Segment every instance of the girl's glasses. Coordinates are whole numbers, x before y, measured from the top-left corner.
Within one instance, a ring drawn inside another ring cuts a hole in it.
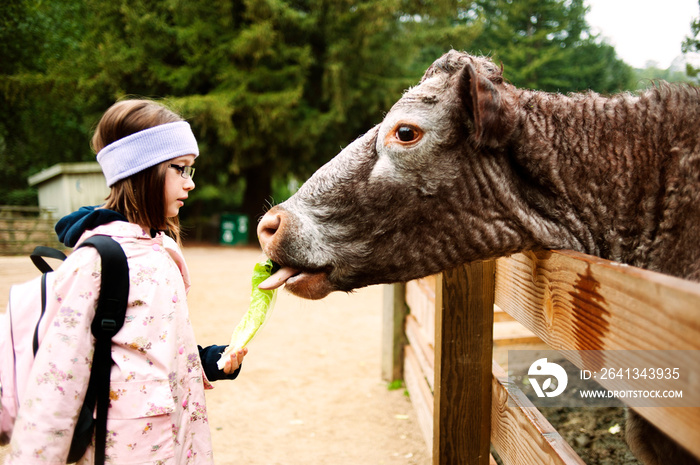
[[[187,166],[174,164],[170,164],[169,167],[172,168],[176,169],[180,174],[182,178],[187,179],[191,179],[194,177],[195,169],[193,166]]]

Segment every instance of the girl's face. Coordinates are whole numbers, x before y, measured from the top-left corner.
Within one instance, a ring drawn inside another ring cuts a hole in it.
[[[165,162],[167,168],[165,178],[165,195],[166,217],[169,218],[177,216],[180,208],[184,205],[184,201],[188,198],[189,192],[196,187],[192,179],[190,170],[194,163],[195,159],[195,155],[184,155]]]

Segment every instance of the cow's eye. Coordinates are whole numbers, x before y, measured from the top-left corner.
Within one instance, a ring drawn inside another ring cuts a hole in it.
[[[394,126],[392,130],[387,132],[385,137],[384,144],[388,146],[395,144],[407,147],[411,147],[421,140],[424,134],[421,128],[410,123],[401,121]]]
[[[396,130],[396,137],[400,142],[405,143],[409,143],[414,142],[421,138],[422,134],[420,130],[412,126],[406,125],[400,125]]]

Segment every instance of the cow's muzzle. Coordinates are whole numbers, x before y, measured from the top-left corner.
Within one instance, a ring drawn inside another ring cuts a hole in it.
[[[291,219],[290,213],[276,205],[260,219],[257,230],[258,238],[263,251],[270,259],[281,266],[280,270],[258,286],[262,289],[274,289],[284,285],[286,290],[302,298],[317,300],[323,298],[336,289],[330,282],[328,271],[304,266],[304,257],[299,257],[298,250],[304,250],[297,242],[300,240]]]

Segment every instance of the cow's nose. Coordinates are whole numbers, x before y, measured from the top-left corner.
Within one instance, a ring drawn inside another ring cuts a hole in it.
[[[257,233],[259,241],[263,249],[272,239],[280,227],[281,223],[281,215],[270,210],[266,213],[259,222],[257,229]]]

